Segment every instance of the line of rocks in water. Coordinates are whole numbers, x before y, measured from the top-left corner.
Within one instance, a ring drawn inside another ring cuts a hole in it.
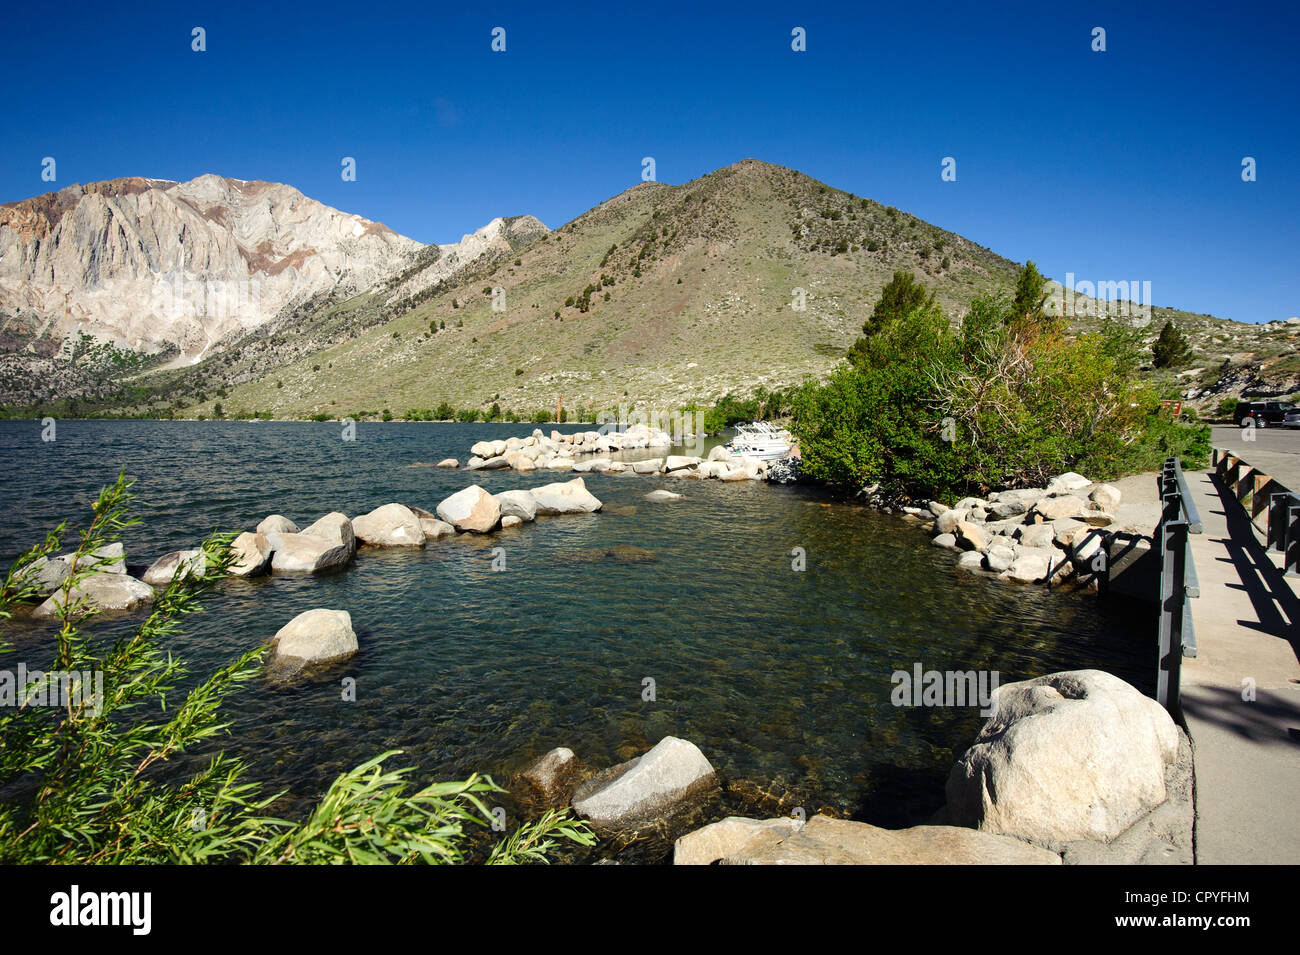
[[[959,553],[956,566],[964,571],[983,572],[1016,583],[1081,583],[1094,587],[1097,578],[1087,567],[1102,548],[1104,535],[1096,530],[1144,532],[1143,528],[1125,528],[1115,513],[1121,503],[1121,490],[1109,484],[1095,483],[1073,471],[1054,477],[1045,488],[1014,489],[991,493],[985,498],[967,497],[950,507],[934,500],[924,508],[903,507],[905,518],[918,523],[931,534],[933,544]]]
[[[634,425],[626,430],[606,433],[592,431],[563,434],[553,430],[548,438],[541,429],[535,429],[530,436],[477,442],[470,449],[471,456],[464,466],[470,470],[512,469],[523,472],[545,470],[615,474],[659,475],[680,478],[716,479],[728,482],[766,479],[772,463],[736,455],[721,446],[713,448],[707,457],[674,455],[630,461],[615,460],[611,454],[673,447],[673,437],[666,432],[643,425]],[[460,468],[459,459],[448,458],[435,465],[441,468]]]
[[[641,756],[599,771],[587,766],[567,746],[550,750],[515,778],[511,788],[535,811],[569,806],[604,838],[632,842],[648,831],[674,838],[674,864],[1045,864],[1110,862],[1191,863],[1191,747],[1161,706],[1119,678],[1098,669],[1058,673],[998,688],[995,711],[951,770],[946,786],[946,806],[933,823],[896,831],[825,815],[759,818],[733,817],[694,829],[689,825],[721,794],[718,772],[695,744],[669,735]]]
[[[604,504],[588,490],[582,477],[524,490],[509,490],[493,494],[473,484],[445,498],[433,513],[413,505],[392,502],[353,519],[340,512],[328,513],[303,529],[282,514],[270,514],[252,531],[242,532],[231,541],[232,561],[228,570],[232,577],[293,576],[338,572],[352,563],[360,547],[425,547],[427,542],[462,534],[485,534],[530,523],[538,517],[598,513]],[[64,593],[76,554],[67,554],[34,562],[24,574],[44,600],[31,611],[35,619],[55,618],[64,606],[81,606],[98,613],[128,612],[152,604],[158,589],[166,587],[179,574],[203,578],[207,562],[201,549],[176,550],[157,559],[137,578],[127,572],[125,546],[120,541],[82,557],[76,572],[92,571]],[[328,626],[322,634],[323,658],[310,653],[301,662],[305,665],[338,659],[329,648],[336,643]]]

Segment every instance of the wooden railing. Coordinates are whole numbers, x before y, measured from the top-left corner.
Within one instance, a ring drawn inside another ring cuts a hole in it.
[[[1215,448],[1213,452],[1214,471],[1219,480],[1241,505],[1256,527],[1264,534],[1266,545],[1282,553],[1282,573],[1287,576],[1300,575],[1300,496],[1276,480],[1225,449]]]

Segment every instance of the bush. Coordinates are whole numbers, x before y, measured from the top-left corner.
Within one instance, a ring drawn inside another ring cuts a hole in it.
[[[1199,465],[1208,452],[1208,431],[1172,421],[1161,410],[1157,391],[1139,378],[1136,334],[1109,322],[1098,332],[1067,338],[1063,324],[1036,311],[1042,280],[1030,262],[1024,270],[1015,301],[998,295],[975,299],[955,333],[932,298],[919,295],[905,273],[898,273],[847,358],[825,385],[806,385],[795,398],[793,431],[799,438],[806,471],[813,477],[854,488],[876,483],[908,496],[950,498],[1000,488],[1043,485],[1053,475],[1072,469],[1097,480],[1158,468],[1166,456],[1181,455],[1187,468]],[[914,303],[900,315],[897,303]]]

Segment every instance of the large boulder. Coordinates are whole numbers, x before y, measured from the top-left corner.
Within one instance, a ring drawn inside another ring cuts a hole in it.
[[[246,577],[258,576],[270,572],[273,553],[269,539],[263,534],[251,532],[243,532],[232,541],[231,548],[233,559],[228,569],[231,576]]]
[[[171,583],[178,573],[198,579],[203,578],[206,568],[206,558],[199,548],[168,553],[153,563],[144,573],[141,578],[144,583],[155,586],[165,586]]]
[[[256,533],[268,535],[275,533],[286,534],[299,533],[299,526],[294,522],[280,514],[271,514],[256,526]]]
[[[336,545],[347,547],[350,556],[355,554],[357,546],[357,540],[352,521],[344,514],[340,512],[332,512],[323,516],[301,531],[302,534],[319,537]]]
[[[537,501],[529,491],[521,490],[509,490],[493,495],[499,506],[502,517],[515,517],[522,521],[533,521],[537,513]]]
[[[378,547],[424,547],[425,535],[418,517],[407,507],[399,503],[390,503],[351,520],[352,528],[358,540],[367,545]]]
[[[84,577],[70,589],[66,597],[62,590],[57,591],[34,609],[33,616],[39,619],[54,618],[64,606],[75,608],[83,601],[82,608],[91,612],[105,613],[130,611],[151,603],[156,595],[154,589],[142,581],[123,573],[96,572]]]
[[[1014,536],[1023,544],[1030,547],[1045,548],[1053,546],[1055,539],[1055,526],[1050,524],[1033,524],[1031,525],[1022,525],[1016,529]]]
[[[436,508],[439,518],[451,524],[460,532],[487,533],[494,529],[499,521],[501,515],[500,506],[493,496],[478,485],[472,485],[443,500]]]
[[[587,490],[584,480],[580,477],[566,482],[558,482],[534,488],[529,491],[537,505],[536,514],[553,515],[575,513],[592,513],[600,510],[603,503]]]
[[[656,474],[662,468],[663,462],[663,458],[654,458],[645,460],[636,461],[631,464],[633,472],[640,474]]]
[[[459,467],[459,460],[455,458],[447,458],[440,461],[436,464],[436,468],[447,469],[455,469]]]
[[[1016,837],[1049,847],[1080,839],[1109,842],[1165,799],[1165,767],[1176,759],[1179,735],[1170,716],[1158,703],[1115,676],[1097,669],[1063,672],[999,687],[994,694],[995,710],[971,746],[953,767],[946,788],[950,819],[957,824]]]
[[[1099,484],[1089,493],[1089,500],[1098,504],[1105,510],[1112,511],[1121,504],[1122,494],[1118,487],[1108,484]]]
[[[597,829],[614,832],[633,831],[653,823],[714,792],[718,784],[715,770],[694,743],[668,736],[643,755],[598,774],[577,789],[573,798],[573,808],[578,815],[589,820]]]
[[[344,568],[353,557],[353,548],[318,535],[298,533],[273,533],[266,536],[273,551],[272,562],[272,573],[289,575],[325,573]]]
[[[358,644],[349,613],[341,610],[313,609],[301,613],[279,630],[270,642],[271,655],[269,662],[273,666],[300,669],[305,666],[325,664],[348,658],[358,652]]]
[[[707,835],[708,826],[679,841],[674,864],[708,864],[714,860],[726,865],[1061,865],[1060,855],[1009,837],[952,826],[921,826],[900,830],[887,830],[865,823],[816,815],[803,826],[791,825],[791,820],[774,820],[747,828],[734,825],[739,820],[729,819],[713,825],[728,829]],[[727,854],[705,861],[707,857],[721,851]]]

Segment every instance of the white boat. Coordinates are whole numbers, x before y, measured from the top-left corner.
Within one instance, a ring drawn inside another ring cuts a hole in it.
[[[780,429],[766,422],[754,422],[749,425],[737,425],[737,434],[726,446],[732,453],[756,460],[773,460],[785,457],[790,451],[793,445],[793,437],[784,429]]]

